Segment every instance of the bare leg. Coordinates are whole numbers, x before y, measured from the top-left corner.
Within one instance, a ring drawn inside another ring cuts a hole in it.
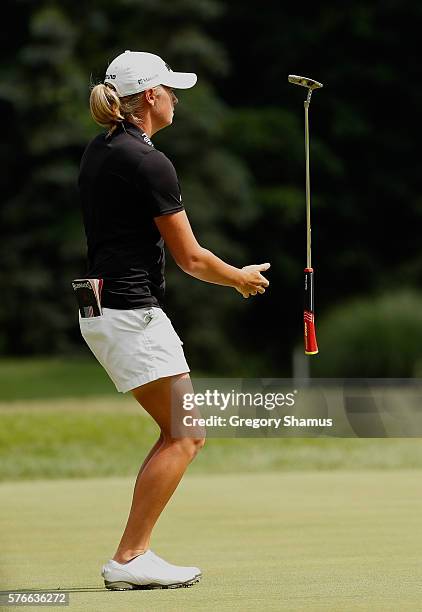
[[[164,440],[164,436],[161,432],[160,435],[158,439],[148,453],[143,462],[139,470],[135,483],[133,497],[135,494],[136,488],[140,477],[147,464],[151,458],[162,444]]]
[[[164,441],[164,437],[162,433],[160,433],[160,435],[158,439],[148,453],[143,462],[139,471],[137,480],[142,472],[146,466],[151,457],[152,457]],[[135,485],[136,487],[136,482]]]
[[[182,399],[182,393],[191,387],[189,374],[178,375],[178,376],[163,378],[133,390],[133,394],[137,400],[158,424],[161,430],[160,437],[146,458],[138,475],[134,490],[132,503],[126,527],[113,559],[123,564],[148,549],[152,530],[158,518],[180,481],[187,467],[204,443],[204,438],[173,438],[171,428],[171,410],[180,410]],[[178,382],[183,382],[183,387],[178,391]]]

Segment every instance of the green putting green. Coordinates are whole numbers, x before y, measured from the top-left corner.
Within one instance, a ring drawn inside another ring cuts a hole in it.
[[[340,611],[369,610],[374,611],[421,610],[422,531],[419,526],[422,508],[421,470],[416,470],[390,471],[261,473],[248,474],[187,474],[157,526],[152,549],[173,563],[200,565],[204,574],[202,581],[189,589],[124,592],[109,592],[104,589],[100,572],[101,564],[111,556],[125,522],[133,485],[132,478],[118,478],[9,482],[0,484],[0,570],[1,590],[61,589],[70,593],[70,610],[86,610],[90,612],[146,610],[153,612],[237,610]]]

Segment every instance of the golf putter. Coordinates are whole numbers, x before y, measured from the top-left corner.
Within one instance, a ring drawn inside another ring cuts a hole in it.
[[[309,355],[318,354],[318,349],[315,327],[314,302],[314,284],[313,271],[311,260],[311,232],[310,209],[310,177],[309,154],[309,121],[308,114],[312,91],[323,87],[322,83],[306,77],[294,75],[288,75],[288,82],[308,88],[307,98],[304,102],[305,116],[305,149],[306,171],[306,219],[307,241],[307,261],[305,270],[304,299],[304,332],[305,354]]]

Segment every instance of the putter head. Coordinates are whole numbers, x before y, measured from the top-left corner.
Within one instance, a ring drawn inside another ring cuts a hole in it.
[[[310,78],[301,76],[293,75],[289,75],[288,80],[290,83],[306,87],[312,90],[323,87],[323,84]]]

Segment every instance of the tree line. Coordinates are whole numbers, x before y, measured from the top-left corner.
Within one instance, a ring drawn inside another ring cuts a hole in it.
[[[70,280],[84,273],[85,244],[76,185],[79,161],[85,145],[100,130],[90,118],[88,104],[90,84],[101,81],[108,62],[125,48],[156,52],[177,69],[197,72],[199,79],[194,89],[181,92],[173,126],[154,137],[154,144],[173,160],[179,175],[186,208],[199,242],[236,266],[271,261],[270,289],[265,295],[245,301],[233,290],[206,285],[182,274],[170,260],[168,264],[167,307],[185,342],[186,353],[195,371],[233,375],[283,376],[291,374],[291,352],[302,340],[302,283],[305,252],[303,102],[305,91],[288,84],[288,73],[303,74],[324,82],[324,88],[313,95],[310,109],[313,258],[316,274],[317,320],[321,322],[321,351],[315,371],[328,376],[336,367],[327,357],[333,321],[343,316],[342,331],[353,340],[363,324],[361,310],[346,307],[356,299],[366,301],[370,310],[383,295],[398,296],[399,304],[421,304],[418,292],[422,269],[419,234],[422,211],[418,166],[418,105],[422,84],[410,59],[418,56],[418,31],[422,10],[415,2],[333,4],[326,1],[310,7],[305,16],[301,6],[286,7],[273,0],[251,3],[183,0],[146,2],[121,0],[80,3],[43,1],[35,3],[19,1],[10,5],[0,98],[3,113],[1,235],[0,351],[2,355],[83,354]],[[388,360],[394,341],[385,331],[400,326],[407,316],[394,317],[396,305],[383,310],[376,330],[370,316],[353,363],[342,361],[342,346],[336,348],[336,363],[344,364],[344,374],[366,374],[365,346],[379,345],[385,357],[376,367],[377,375],[410,374],[418,358],[418,347],[413,347],[405,367]],[[413,296],[403,301],[403,292]]]

